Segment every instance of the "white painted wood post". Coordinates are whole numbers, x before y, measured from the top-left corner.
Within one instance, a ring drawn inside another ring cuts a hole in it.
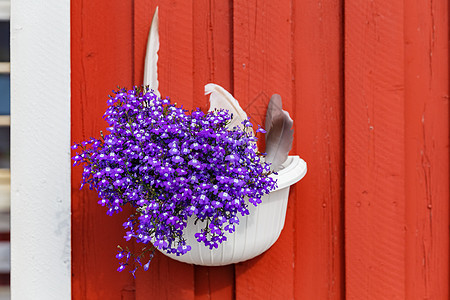
[[[11,290],[13,299],[71,299],[71,235],[70,137],[70,0],[13,0],[11,5],[11,171]]]

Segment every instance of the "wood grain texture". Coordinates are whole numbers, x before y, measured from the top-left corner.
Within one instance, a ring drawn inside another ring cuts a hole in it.
[[[235,276],[235,269],[234,264],[232,265],[216,267],[199,266],[195,266],[195,300],[218,300],[220,299],[229,300],[235,299],[235,284],[234,280]]]
[[[274,93],[280,94],[283,100],[284,110],[293,111],[292,90],[292,72],[291,63],[292,55],[291,32],[291,1],[233,1],[233,37],[234,93],[241,106],[251,118],[253,124],[264,124],[265,113],[270,96]],[[236,265],[236,299],[294,299],[294,232],[293,228],[294,218],[293,206],[296,200],[295,193],[291,193],[285,226],[278,241],[266,252],[253,260]]]
[[[209,108],[208,96],[204,95],[204,85],[212,82],[220,85],[232,93],[232,19],[232,8],[231,1],[209,0],[198,0],[193,2],[193,11],[195,12],[193,20],[193,72],[194,88],[193,93],[194,107],[198,107],[206,112]],[[235,283],[234,277],[235,269],[233,264],[228,266],[214,267],[194,266],[195,276],[195,299],[199,300],[206,299],[210,300],[219,299],[234,299]]]
[[[405,149],[404,50],[404,8],[402,2],[381,0],[373,1],[363,1],[354,0],[345,2],[345,177],[346,269],[346,291],[348,299],[405,299],[405,253],[406,249],[405,214]]]
[[[132,2],[114,1],[71,1],[71,79],[72,101],[71,105],[72,125],[72,142],[79,142],[93,136],[99,136],[99,130],[106,128],[106,123],[102,118],[106,105],[107,96],[117,85],[126,86],[131,85],[132,73]],[[97,204],[98,198],[95,192],[87,189],[79,190],[82,168],[72,168],[72,299],[121,299],[121,294],[129,290],[134,284],[129,272],[117,273],[118,262],[115,257],[117,244],[123,242],[123,216],[108,217],[106,211]]]
[[[448,1],[438,0],[436,1],[411,1],[405,8],[405,95],[406,179],[406,197],[407,201],[406,212],[407,216],[406,255],[406,299],[449,299],[449,153],[449,92]]]
[[[294,1],[293,20],[294,56],[294,123],[295,128],[294,149],[308,164],[308,173],[296,187],[297,198],[295,202],[295,299],[345,299],[343,221],[344,150],[343,47],[343,1],[329,1]]]
[[[134,0],[134,79],[136,83],[142,83],[143,77],[143,69],[148,32],[156,6],[159,5],[159,18],[160,46],[158,64],[158,71],[159,89],[162,97],[169,97],[175,102],[189,109],[193,106],[193,55],[192,23],[193,14],[191,1],[150,1]],[[136,299],[194,299],[194,266],[178,262],[167,257],[158,252],[151,264],[150,270],[140,273],[136,280]]]
[[[193,26],[194,34],[193,38],[194,48],[194,96],[195,106],[200,108],[206,112],[209,108],[209,96],[204,96],[204,86],[208,83],[215,83],[221,86],[233,94],[233,54],[232,41],[233,35],[232,28],[232,5],[231,1],[210,0],[199,0],[194,2],[194,22]]]

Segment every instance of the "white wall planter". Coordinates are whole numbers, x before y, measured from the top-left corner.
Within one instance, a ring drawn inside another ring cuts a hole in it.
[[[287,160],[283,163],[282,168],[277,175],[270,175],[277,179],[278,188],[262,198],[262,203],[256,207],[251,204],[249,205],[250,215],[245,217],[239,216],[240,224],[236,226],[236,230],[233,234],[227,233],[227,241],[223,242],[219,247],[212,250],[200,243],[195,239],[194,234],[204,227],[203,222],[197,222],[197,225],[194,224],[194,218],[189,218],[187,226],[185,230],[186,241],[193,249],[184,255],[178,256],[161,251],[165,255],[182,262],[199,265],[210,266],[218,266],[236,263],[251,259],[261,254],[270,248],[277,240],[284,226],[290,186],[302,179],[305,175],[307,170],[306,163],[297,156],[289,156]]]

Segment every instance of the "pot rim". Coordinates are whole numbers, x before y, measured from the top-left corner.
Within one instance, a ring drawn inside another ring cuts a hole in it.
[[[277,180],[277,188],[271,192],[276,191],[290,186],[301,180],[307,173],[307,165],[305,161],[298,156],[289,156],[286,160],[282,165],[282,169],[277,172],[277,174],[272,174],[269,176]]]

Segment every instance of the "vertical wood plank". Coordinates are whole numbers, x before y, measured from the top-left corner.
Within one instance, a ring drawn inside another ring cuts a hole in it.
[[[375,0],[371,1],[350,0],[345,2],[345,152],[346,180],[345,189],[346,201],[345,205],[346,241],[346,291],[348,299],[405,299],[405,247],[405,152],[404,49],[404,9],[402,1]]]
[[[92,136],[98,136],[100,130],[105,128],[107,124],[102,119],[108,94],[118,85],[127,86],[131,85],[132,70],[132,1],[71,1],[71,79],[72,101],[71,107],[72,121],[72,142],[79,142]],[[117,273],[116,245],[122,241],[123,233],[122,223],[126,220],[120,216],[109,217],[103,209],[97,204],[98,198],[95,192],[87,189],[79,190],[82,169],[73,167],[72,175],[72,299],[121,299],[121,294],[129,292],[133,285],[132,278],[128,272]]]
[[[234,89],[235,96],[249,115],[253,124],[264,124],[265,115],[269,98],[274,93],[280,94],[283,100],[283,105],[285,110],[292,112],[294,106],[292,94],[292,73],[291,62],[292,58],[291,29],[291,1],[254,1],[233,1]],[[293,205],[296,200],[295,193],[291,193],[285,226],[278,241],[264,254],[250,261],[242,263],[236,265],[236,299],[294,299],[294,256]]]
[[[194,63],[193,67],[194,91],[193,90],[194,107],[198,107],[205,111],[209,109],[209,103],[208,98],[204,94],[204,88],[205,84],[212,82],[220,85],[232,93],[232,5],[231,1],[207,0],[199,0],[193,2],[194,6],[193,9],[194,13],[193,26]],[[229,266],[213,267],[195,266],[195,299],[199,300],[206,299],[210,300],[219,299],[233,299],[234,295],[234,264]]]
[[[201,107],[205,112],[209,107],[209,97],[204,96],[204,86],[208,83],[215,83],[220,85],[232,93],[233,91],[233,74],[232,23],[232,1],[208,0],[199,0],[194,2],[194,21],[193,28],[194,32],[193,36],[194,50],[194,99],[196,107]]]
[[[406,257],[406,299],[449,299],[449,293],[449,105],[448,12],[448,1],[439,0],[435,1],[411,1],[405,8],[405,110],[406,124],[405,128],[406,146],[406,195],[407,201],[406,212],[407,216]]]
[[[234,265],[230,265],[226,266],[214,267],[195,266],[195,299],[198,300],[221,300],[219,299],[228,300],[235,299],[234,295],[235,291],[234,277],[235,273]]]
[[[295,299],[345,299],[344,274],[343,210],[344,160],[343,67],[343,1],[328,0],[326,1],[294,1],[293,15],[295,106],[294,115],[295,135],[294,142],[295,148],[308,165],[308,173],[296,189],[298,195],[295,204]]]
[[[193,32],[193,5],[191,1],[154,1],[134,0],[134,63],[135,69],[134,74],[136,83],[141,84],[143,79],[143,67],[148,33],[156,5],[159,5],[159,23],[160,45],[158,64],[158,73],[159,87],[162,97],[170,97],[173,101],[189,109],[193,107]],[[158,252],[151,264],[148,272],[140,272],[136,280],[136,299],[194,299],[194,266],[178,262],[167,257]]]

